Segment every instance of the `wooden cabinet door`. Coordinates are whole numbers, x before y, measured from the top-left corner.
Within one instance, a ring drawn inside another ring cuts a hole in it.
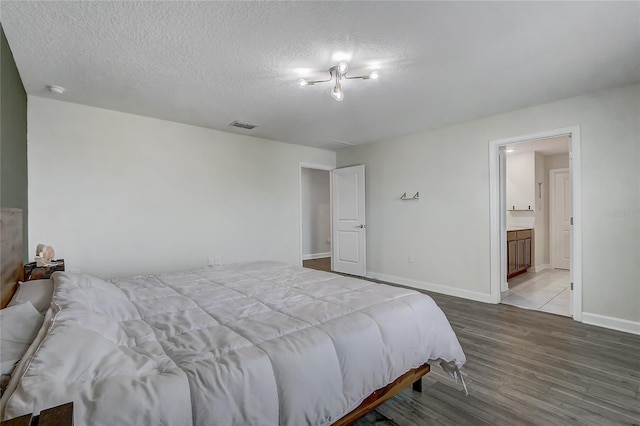
[[[530,238],[526,238],[528,239],[523,240],[524,246],[524,262],[522,266],[524,270],[530,267],[532,263],[532,255],[531,251],[532,245],[532,239]]]
[[[513,240],[508,242],[507,259],[508,270],[507,275],[508,275],[517,271],[517,241]]]
[[[526,253],[525,244],[525,240],[518,240],[516,241],[517,245],[517,251],[516,270],[519,271],[523,269],[525,264],[525,251]]]
[[[509,278],[527,270],[532,264],[533,233],[531,229],[526,230],[510,231],[507,232],[507,278]]]

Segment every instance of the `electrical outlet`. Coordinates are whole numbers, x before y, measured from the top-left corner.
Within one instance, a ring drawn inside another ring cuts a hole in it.
[[[208,266],[212,266],[216,265],[216,257],[212,256],[209,256],[208,259]]]
[[[408,255],[408,263],[414,263],[414,256],[412,255]]]
[[[215,260],[215,265],[220,265],[221,263],[220,257],[215,257],[214,262]]]
[[[67,270],[68,272],[73,273],[80,273],[80,270],[76,268],[71,268]]]

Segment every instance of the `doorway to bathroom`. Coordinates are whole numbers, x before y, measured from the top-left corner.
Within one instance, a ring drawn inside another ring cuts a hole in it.
[[[580,275],[575,273],[576,237],[580,238],[576,225],[576,217],[581,214],[574,209],[576,202],[574,189],[578,183],[575,178],[577,164],[572,158],[572,152],[579,147],[579,128],[567,128],[534,135],[491,141],[490,148],[497,155],[492,165],[492,183],[496,184],[492,194],[492,236],[492,301],[566,316],[579,317],[581,309],[581,295],[576,282]]]

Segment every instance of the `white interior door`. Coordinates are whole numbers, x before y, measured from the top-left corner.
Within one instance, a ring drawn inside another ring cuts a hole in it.
[[[571,185],[569,169],[552,169],[550,173],[550,217],[551,227],[550,246],[551,264],[553,268],[566,269],[570,269],[571,237]]]
[[[504,145],[498,147],[498,159],[499,191],[499,225],[500,257],[500,291],[504,292],[508,290],[507,273],[507,244],[506,221],[506,146]]]
[[[363,165],[349,167],[332,170],[332,258],[332,271],[339,272],[360,276],[366,276],[366,231],[365,208],[365,169]]]

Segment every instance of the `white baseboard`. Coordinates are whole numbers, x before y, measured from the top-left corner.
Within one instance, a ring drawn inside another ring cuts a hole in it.
[[[323,253],[307,254],[302,256],[303,261],[304,260],[308,260],[322,258],[330,257],[331,255],[330,251],[325,253]]]
[[[640,335],[640,322],[611,317],[583,312],[582,315],[582,323],[588,324],[606,328],[624,332]]]
[[[541,264],[543,265],[539,265],[527,269],[528,272],[534,272],[536,273],[546,269],[551,269],[551,265],[549,264]]]
[[[462,298],[487,303],[491,303],[491,298],[490,294],[481,293],[442,285],[414,280],[405,278],[368,271],[366,277],[398,284],[414,288]]]

